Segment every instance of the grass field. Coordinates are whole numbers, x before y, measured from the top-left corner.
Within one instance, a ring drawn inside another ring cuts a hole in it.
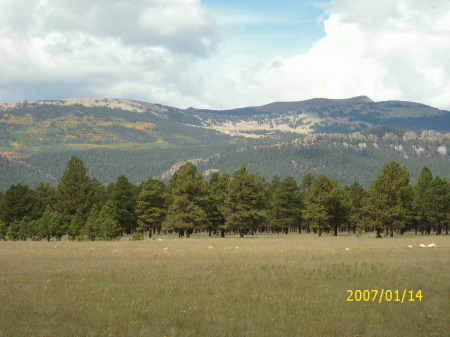
[[[292,233],[288,235],[257,235],[240,239],[236,237],[216,238],[194,235],[189,239],[161,235],[155,240],[132,242],[125,238],[115,242],[0,242],[0,337],[71,336],[314,336],[450,336],[450,236],[414,236],[409,234],[401,237],[377,239],[367,236],[360,237],[343,235],[336,237]],[[404,290],[422,291],[422,300],[398,302],[374,301],[348,302],[349,290],[400,290],[400,298]],[[437,248],[419,248],[420,243],[435,243]]]

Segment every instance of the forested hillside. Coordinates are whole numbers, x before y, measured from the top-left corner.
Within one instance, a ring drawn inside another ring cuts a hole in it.
[[[42,180],[55,185],[70,157],[76,155],[90,167],[90,176],[105,184],[112,182],[120,175],[125,175],[134,183],[140,183],[150,176],[167,181],[178,167],[188,160],[194,161],[203,175],[217,172],[232,173],[240,167],[245,166],[269,180],[274,174],[283,177],[292,176],[299,181],[306,172],[323,173],[347,185],[355,180],[367,187],[375,177],[375,173],[388,160],[397,161],[408,168],[414,181],[424,165],[428,165],[438,175],[449,178],[449,139],[450,113],[421,104],[408,102],[375,102],[364,96],[350,99],[338,100],[316,99],[299,102],[277,102],[263,106],[221,111],[189,109],[184,110],[156,104],[126,100],[85,98],[51,101],[19,102],[0,102],[0,190],[4,191],[12,184],[23,183],[35,188]]]

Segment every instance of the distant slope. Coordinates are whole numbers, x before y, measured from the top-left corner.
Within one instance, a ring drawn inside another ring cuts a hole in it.
[[[55,182],[61,175],[71,155],[76,155],[84,161],[92,176],[104,183],[112,182],[122,173],[136,184],[151,176],[167,179],[180,162],[195,159],[200,170],[211,172],[215,170],[231,172],[243,165],[267,178],[277,174],[283,176],[292,175],[299,179],[308,171],[327,174],[345,183],[353,179],[366,183],[372,180],[377,168],[390,160],[397,160],[410,167],[414,175],[425,165],[429,165],[434,173],[449,178],[449,154],[450,113],[418,103],[397,101],[375,102],[364,96],[341,100],[317,99],[298,102],[278,102],[258,107],[244,108],[257,111],[257,114],[229,115],[194,109],[184,109],[137,101],[100,98],[79,98],[51,101],[0,102],[0,190],[17,183],[25,183],[34,186],[41,181]]]
[[[54,101],[22,102],[5,102],[0,104],[0,152],[15,152],[32,153],[45,150],[52,151],[72,149],[107,148],[146,148],[165,145],[190,145],[213,144],[228,140],[228,136],[213,130],[201,129],[192,124],[197,120],[182,110],[165,106],[125,100],[91,99],[77,99]]]
[[[397,101],[373,102],[364,96],[348,100],[343,100],[336,105],[331,105],[337,102],[332,100],[311,100],[298,109],[290,111],[240,115],[208,113],[199,113],[195,114],[201,121],[201,126],[231,135],[255,138],[279,136],[284,133],[291,133],[302,134],[339,132],[346,133],[361,131],[367,128],[377,126],[393,126],[418,130],[431,129],[446,132],[450,132],[450,112],[441,110],[417,103]],[[291,107],[302,106],[302,102],[292,103],[274,103],[268,106],[267,111],[282,111]]]
[[[32,166],[21,161],[16,160],[5,155],[0,155],[0,190],[6,190],[12,183],[17,184],[29,185],[30,186],[35,186],[44,181],[47,182],[56,183],[58,179],[47,173],[46,173],[39,169]]]
[[[344,99],[334,99],[318,98],[294,102],[277,102],[271,103],[261,106],[257,106],[225,110],[209,110],[205,109],[203,110],[191,109],[192,112],[200,112],[211,113],[221,115],[233,115],[238,116],[263,114],[280,113],[286,113],[286,112],[315,107],[339,106],[363,103],[374,102],[366,96],[359,96],[354,98]]]
[[[360,132],[348,134],[317,134],[303,136],[290,142],[279,143],[272,145],[247,147],[209,159],[198,164],[199,171],[205,172],[213,170],[232,173],[241,166],[245,166],[251,171],[264,176],[269,180],[274,174],[283,177],[292,176],[298,180],[302,178],[306,173],[311,172],[316,175],[323,173],[338,180],[342,183],[347,184],[357,181],[367,186],[374,180],[384,164],[392,160],[397,161],[408,168],[414,181],[418,176],[422,168],[426,165],[432,170],[433,174],[450,179],[450,133],[444,134],[434,131],[423,131],[419,132],[407,131],[390,127],[380,127]]]

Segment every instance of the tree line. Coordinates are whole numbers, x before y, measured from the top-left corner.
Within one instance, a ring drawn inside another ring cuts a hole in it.
[[[242,237],[256,232],[289,233],[313,232],[320,236],[325,232],[336,235],[340,232],[375,232],[376,236],[402,234],[408,231],[425,234],[447,234],[450,220],[450,181],[433,175],[427,167],[423,168],[415,186],[410,185],[408,170],[395,161],[386,164],[377,177],[367,189],[357,182],[346,187],[322,174],[317,176],[307,173],[299,183],[291,176],[283,180],[276,176],[268,183],[259,175],[250,172],[244,167],[236,170],[233,175],[214,173],[208,181],[198,172],[196,166],[189,162],[179,168],[167,184],[157,179],[150,177],[139,185],[134,185],[123,175],[107,186],[102,185],[97,179],[89,177],[88,170],[80,159],[72,156],[56,188],[47,183],[41,183],[34,190],[23,184],[12,185],[4,194],[0,192],[0,240],[60,240],[66,234],[70,240],[115,240],[126,234],[133,234],[132,238],[141,239],[146,232],[150,237],[156,233],[176,233],[181,237],[189,238],[192,233],[205,232],[214,235],[238,234]]]

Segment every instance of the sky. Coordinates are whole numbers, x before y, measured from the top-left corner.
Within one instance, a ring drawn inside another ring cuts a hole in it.
[[[419,102],[450,111],[450,0],[357,0],[143,0],[0,0],[0,101],[59,99],[78,97],[126,98],[184,108],[190,107],[220,109],[260,105],[276,101],[296,101],[319,97],[344,98],[365,95],[376,101],[399,100]]]

